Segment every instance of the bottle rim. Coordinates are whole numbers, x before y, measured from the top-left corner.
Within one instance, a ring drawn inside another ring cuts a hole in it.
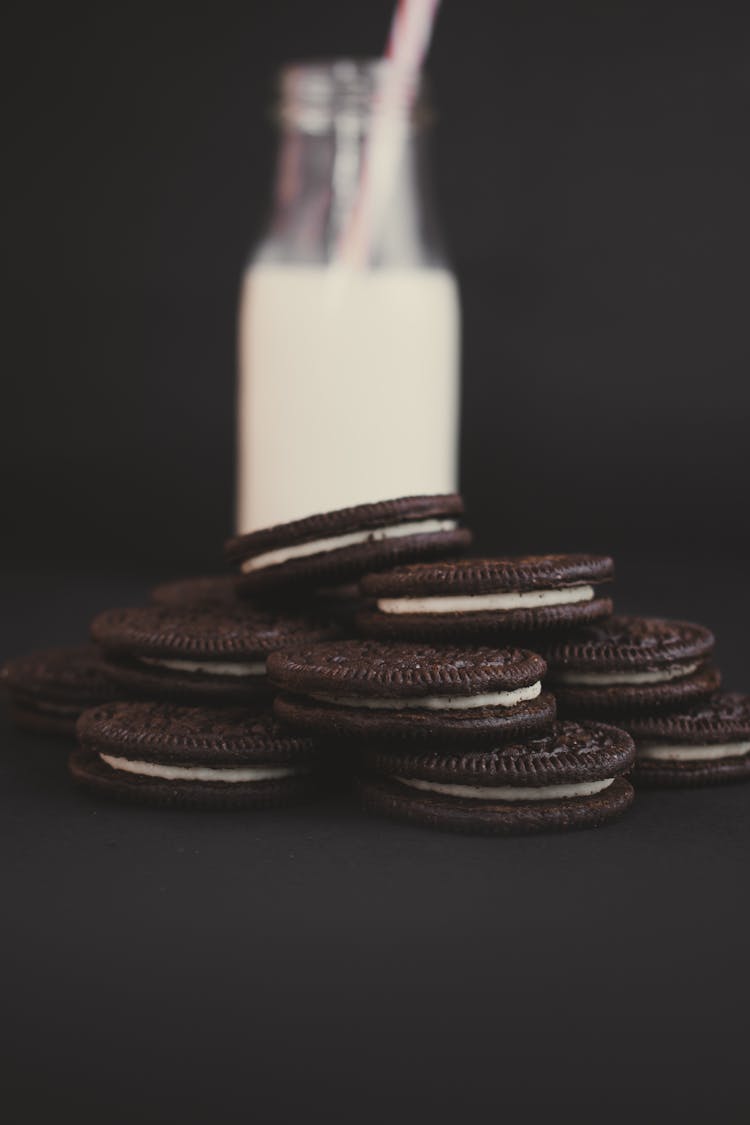
[[[385,82],[392,79],[392,64],[389,59],[347,58],[342,57],[294,61],[284,64],[278,72],[275,118],[283,126],[316,133],[327,132],[343,125],[365,129],[377,109],[380,93]],[[429,85],[423,73],[416,79],[416,88],[399,79],[397,110],[400,105],[404,113],[408,113],[410,125],[419,127],[430,123],[433,119],[429,96]]]

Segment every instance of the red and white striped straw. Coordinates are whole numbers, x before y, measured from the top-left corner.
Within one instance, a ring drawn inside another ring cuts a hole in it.
[[[428,48],[440,0],[398,0],[391,25],[385,56],[389,63],[375,105],[371,127],[363,159],[363,169],[357,197],[337,250],[336,260],[351,267],[362,268],[368,262],[375,233],[392,189],[399,161],[403,153],[410,112],[416,92],[419,72]]]
[[[392,59],[395,65],[416,74],[421,66],[429,44],[437,10],[440,0],[398,0],[392,21],[385,53],[386,58]]]

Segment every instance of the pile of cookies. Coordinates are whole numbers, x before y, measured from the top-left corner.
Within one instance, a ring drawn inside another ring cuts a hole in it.
[[[608,613],[612,603],[596,594],[594,585],[611,578],[612,561],[585,555],[530,560],[473,560],[411,564],[366,576],[360,585],[366,601],[356,618],[357,628],[370,639],[302,646],[275,653],[269,660],[269,676],[281,690],[275,702],[276,715],[289,727],[325,740],[345,740],[358,756],[358,788],[367,807],[391,816],[432,825],[495,833],[598,824],[623,812],[633,800],[633,789],[624,776],[633,765],[634,747],[629,735],[598,721],[555,723],[555,698],[541,686],[548,668],[540,652],[546,628],[562,622],[589,621]]]
[[[721,673],[711,662],[715,640],[709,629],[692,623],[619,616],[613,616],[602,622],[557,639],[544,648],[560,713],[578,719],[600,718],[628,732],[635,741],[637,752],[633,777],[639,786],[686,786],[710,784],[750,777],[750,695],[720,691]]]
[[[471,542],[458,495],[406,498],[327,513],[231,539],[226,552],[239,573],[167,583],[153,590],[151,605],[103,612],[90,625],[94,645],[9,662],[3,670],[17,722],[40,729],[70,731],[75,723],[78,744],[69,761],[74,780],[96,792],[156,804],[201,807],[250,807],[283,804],[326,788],[332,775],[350,772],[366,807],[391,817],[448,828],[497,834],[597,825],[623,813],[633,801],[635,784],[695,784],[750,777],[750,697],[720,693],[710,631],[684,623],[616,616],[603,588],[614,576],[611,559],[585,554],[492,559],[460,558]]]

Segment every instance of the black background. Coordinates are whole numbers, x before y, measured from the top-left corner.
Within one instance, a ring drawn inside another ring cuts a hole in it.
[[[447,1120],[738,1121],[746,1119],[748,794],[744,788],[642,795],[627,820],[600,833],[510,841],[459,840],[364,819],[346,799],[276,817],[172,816],[91,802],[68,786],[62,748],[3,726],[0,793],[11,846],[3,849],[3,1104],[14,1121],[395,1121]],[[750,46],[742,4],[445,1],[429,66],[440,113],[435,155],[441,209],[463,291],[465,339],[463,485],[479,542],[497,550],[594,548],[617,554],[619,605],[703,620],[717,631],[727,685],[746,689],[749,364],[747,322]],[[13,6],[6,20],[4,361],[0,448],[3,564],[1,658],[36,645],[76,640],[96,609],[144,599],[150,579],[216,566],[232,520],[234,325],[239,274],[266,205],[274,139],[266,120],[274,68],[287,57],[378,53],[386,32],[390,3],[245,3]]]
[[[464,489],[474,525],[497,549],[631,549],[635,542],[698,553],[748,550],[746,435],[750,400],[747,312],[750,44],[740,4],[445,1],[429,64],[440,112],[434,159],[443,219],[465,296]],[[267,205],[274,136],[268,118],[275,67],[288,57],[378,53],[387,28],[390,2],[252,2],[194,5],[23,5],[8,32],[12,80],[6,155],[9,185],[3,428],[0,450],[9,545],[19,559],[199,568],[215,565],[232,520],[235,309],[240,272]]]

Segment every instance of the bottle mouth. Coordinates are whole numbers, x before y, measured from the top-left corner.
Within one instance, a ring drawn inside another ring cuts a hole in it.
[[[377,109],[381,92],[387,82],[394,82],[392,62],[384,58],[368,59],[335,58],[288,63],[280,69],[278,80],[277,117],[282,124],[308,132],[321,133],[346,124],[355,127],[365,127]],[[424,75],[419,74],[415,88],[402,80],[400,76],[395,77],[397,94],[396,113],[399,106],[413,125],[424,125],[431,120],[428,89]]]

